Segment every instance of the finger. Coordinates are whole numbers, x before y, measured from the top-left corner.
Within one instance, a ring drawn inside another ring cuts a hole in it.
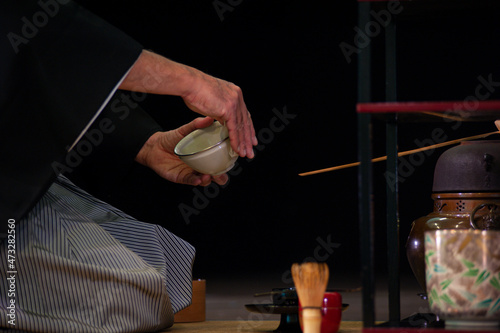
[[[200,179],[201,181],[199,185],[202,186],[206,187],[206,186],[210,185],[211,181],[212,181],[212,177],[209,175],[204,174],[200,176]]]
[[[247,129],[246,115],[247,111],[246,107],[244,103],[245,102],[240,101],[240,107],[241,109],[239,113],[239,142],[241,152],[239,156],[244,155],[241,157],[247,157],[248,155]]]
[[[202,181],[201,177],[196,175],[190,175],[186,177],[182,183],[187,184],[185,185],[189,185],[196,186],[201,185]]]
[[[257,139],[255,133],[255,131],[251,117],[251,115],[247,110],[246,114],[246,118],[247,138],[246,137],[247,143],[247,154],[246,152],[247,157],[251,159],[255,157],[253,146],[255,146],[258,144]]]
[[[249,149],[248,131],[246,119],[245,114],[247,112],[245,108],[242,113],[240,115],[240,121],[238,133],[239,133],[240,156],[245,157],[249,157]]]
[[[254,157],[253,147],[254,137],[254,133],[253,124],[249,113],[244,102],[242,100],[241,121],[241,130],[239,131],[240,135],[240,149],[244,151],[242,152],[246,157],[250,158]]]
[[[243,93],[240,91],[238,98],[238,108],[239,106],[238,115],[240,116],[239,121],[239,125],[241,127],[239,131],[240,149],[243,150],[240,155],[244,155],[247,157],[252,158],[254,157],[253,146],[256,141],[255,135],[255,131],[253,127],[253,123],[249,112],[243,97]]]
[[[230,141],[231,146],[234,151],[241,157],[245,157],[242,154],[242,148],[240,142],[240,132],[237,127],[237,122],[238,121],[233,118],[226,122],[226,126],[228,130]]]
[[[232,149],[241,157],[245,157],[245,147],[242,138],[244,134],[242,126],[242,112],[241,108],[242,94],[240,88],[230,83],[227,83],[226,89],[228,98],[226,102],[223,106],[222,119],[218,120],[225,124],[228,130]]]
[[[200,117],[194,120],[196,122],[195,125],[197,129],[205,128],[211,125],[214,121],[214,119],[210,117]]]
[[[212,176],[204,174],[199,174],[195,172],[185,177],[183,183],[189,185],[197,186],[201,186],[205,187],[210,185],[212,181]],[[223,185],[222,183],[220,184],[216,181],[219,185]]]
[[[212,177],[213,181],[214,181],[219,185],[224,185],[228,182],[229,178],[230,177],[226,174],[221,174],[223,175],[214,176]]]
[[[248,117],[249,125],[250,129],[251,141],[252,146],[257,146],[258,144],[258,140],[256,134],[255,128],[253,122],[250,111],[249,113],[248,111]]]
[[[160,176],[166,179],[175,183],[183,184],[187,185],[198,186],[202,181],[201,176],[202,175],[190,168],[184,165],[180,165],[175,168],[167,170],[163,172],[159,172]]]

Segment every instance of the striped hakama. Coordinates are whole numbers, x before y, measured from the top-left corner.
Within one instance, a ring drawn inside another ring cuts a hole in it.
[[[26,218],[16,224],[15,271],[8,264],[8,243],[5,239],[0,247],[0,327],[30,332],[150,332],[168,327],[173,324],[173,314],[191,304],[192,268],[195,251],[191,245],[159,226],[140,222],[109,205],[91,196],[61,176],[51,187]],[[10,321],[13,312],[15,321]],[[12,308],[12,299],[16,307]]]

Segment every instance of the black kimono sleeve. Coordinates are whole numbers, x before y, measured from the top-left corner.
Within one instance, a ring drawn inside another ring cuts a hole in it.
[[[139,102],[143,99],[144,95],[139,95],[125,91],[118,90],[96,120],[70,153],[66,157],[65,164],[60,166],[65,175],[80,187],[103,200],[107,200],[112,195],[116,188],[120,188],[125,179],[130,173],[136,156],[145,143],[154,133],[162,130],[161,126],[141,107]]]
[[[120,82],[137,59],[143,49],[141,45],[120,31],[69,0],[1,0],[0,5],[0,233],[4,232],[9,219],[17,220],[23,217],[47,189],[61,170],[56,166],[65,164],[67,152],[85,132],[112,95]]]

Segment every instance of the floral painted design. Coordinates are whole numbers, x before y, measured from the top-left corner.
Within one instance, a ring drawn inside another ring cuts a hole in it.
[[[431,310],[445,319],[462,320],[487,320],[496,321],[500,320],[500,231],[487,231],[468,229],[460,230],[441,230],[425,232],[425,249],[426,279],[429,303]]]

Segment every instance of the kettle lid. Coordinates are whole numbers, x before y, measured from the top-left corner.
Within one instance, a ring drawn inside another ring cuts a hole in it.
[[[465,141],[458,145],[447,150],[439,157],[434,171],[433,192],[500,192],[500,140],[484,140]]]

